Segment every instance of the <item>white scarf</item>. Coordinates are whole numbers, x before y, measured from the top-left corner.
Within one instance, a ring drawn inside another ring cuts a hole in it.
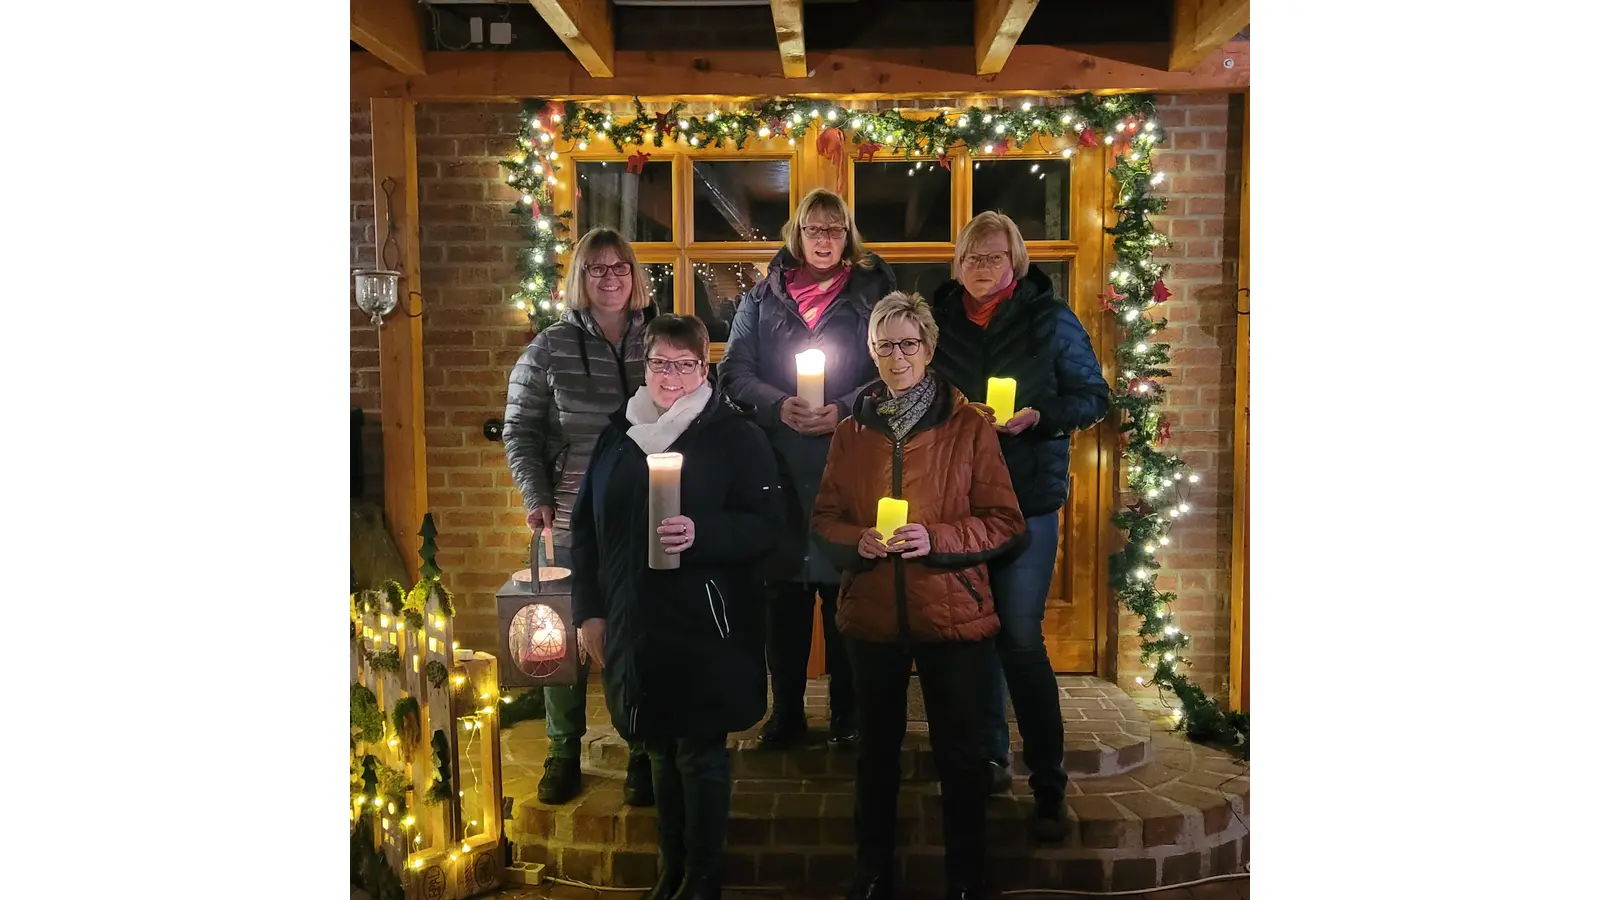
[[[659,453],[667,450],[703,410],[713,393],[708,382],[703,382],[696,390],[678,398],[665,413],[660,412],[651,397],[647,386],[641,386],[628,402],[625,409],[625,418],[632,423],[626,434],[647,454]]]

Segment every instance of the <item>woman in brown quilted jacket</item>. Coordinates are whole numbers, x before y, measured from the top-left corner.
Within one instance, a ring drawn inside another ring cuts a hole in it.
[[[843,572],[837,617],[855,675],[860,734],[856,779],[857,871],[848,900],[886,900],[891,897],[895,822],[908,683],[914,661],[921,684],[941,787],[948,898],[982,897],[987,769],[979,747],[980,694],[998,626],[986,561],[1025,542],[1025,526],[994,429],[958,390],[927,369],[939,334],[928,304],[919,295],[893,292],[878,303],[869,319],[868,339],[881,379],[862,390],[851,415],[834,434],[811,524],[821,546]],[[886,496],[908,501],[907,523],[885,538],[876,528],[878,501]]]

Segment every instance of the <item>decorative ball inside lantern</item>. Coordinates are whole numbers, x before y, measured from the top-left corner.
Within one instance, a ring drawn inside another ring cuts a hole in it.
[[[509,643],[512,654],[520,671],[531,677],[546,677],[555,673],[567,653],[565,623],[554,609],[544,604],[531,604],[519,610],[511,621]]]

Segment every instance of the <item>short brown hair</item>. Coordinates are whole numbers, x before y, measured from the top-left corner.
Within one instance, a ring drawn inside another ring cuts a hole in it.
[[[644,337],[645,351],[648,356],[657,342],[663,342],[676,348],[692,352],[703,362],[708,361],[709,337],[707,328],[701,319],[693,315],[661,314],[652,319],[646,328]]]
[[[805,254],[802,242],[801,227],[816,213],[827,219],[843,223],[847,229],[846,243],[842,257],[852,265],[871,269],[875,264],[872,255],[864,246],[848,206],[839,194],[819,188],[811,191],[801,199],[792,217],[784,227],[783,233],[786,249],[797,261],[804,262]]]
[[[628,305],[629,310],[642,310],[651,303],[649,287],[636,255],[627,239],[614,229],[607,227],[595,227],[585,234],[573,249],[565,279],[564,298],[567,308],[581,311],[589,306],[590,301],[587,295],[584,268],[600,251],[609,248],[614,250],[621,260],[631,265],[632,288]]]
[[[964,258],[978,240],[993,234],[1003,234],[1007,238],[1014,278],[1021,279],[1029,270],[1029,259],[1025,243],[1015,222],[1007,215],[993,211],[985,211],[974,216],[959,232],[955,245],[955,261],[958,272]]]

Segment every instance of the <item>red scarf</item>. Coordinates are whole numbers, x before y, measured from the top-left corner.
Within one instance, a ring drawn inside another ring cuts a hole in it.
[[[1011,298],[1018,283],[1008,271],[1008,280],[1004,286],[981,299],[975,298],[967,291],[963,290],[963,303],[968,319],[981,328],[986,328],[1002,300]]]
[[[785,283],[790,295],[797,303],[801,317],[808,327],[814,330],[823,313],[844,288],[849,279],[850,271],[848,265],[834,275],[830,284],[823,288],[805,265],[803,265],[785,273]]]

